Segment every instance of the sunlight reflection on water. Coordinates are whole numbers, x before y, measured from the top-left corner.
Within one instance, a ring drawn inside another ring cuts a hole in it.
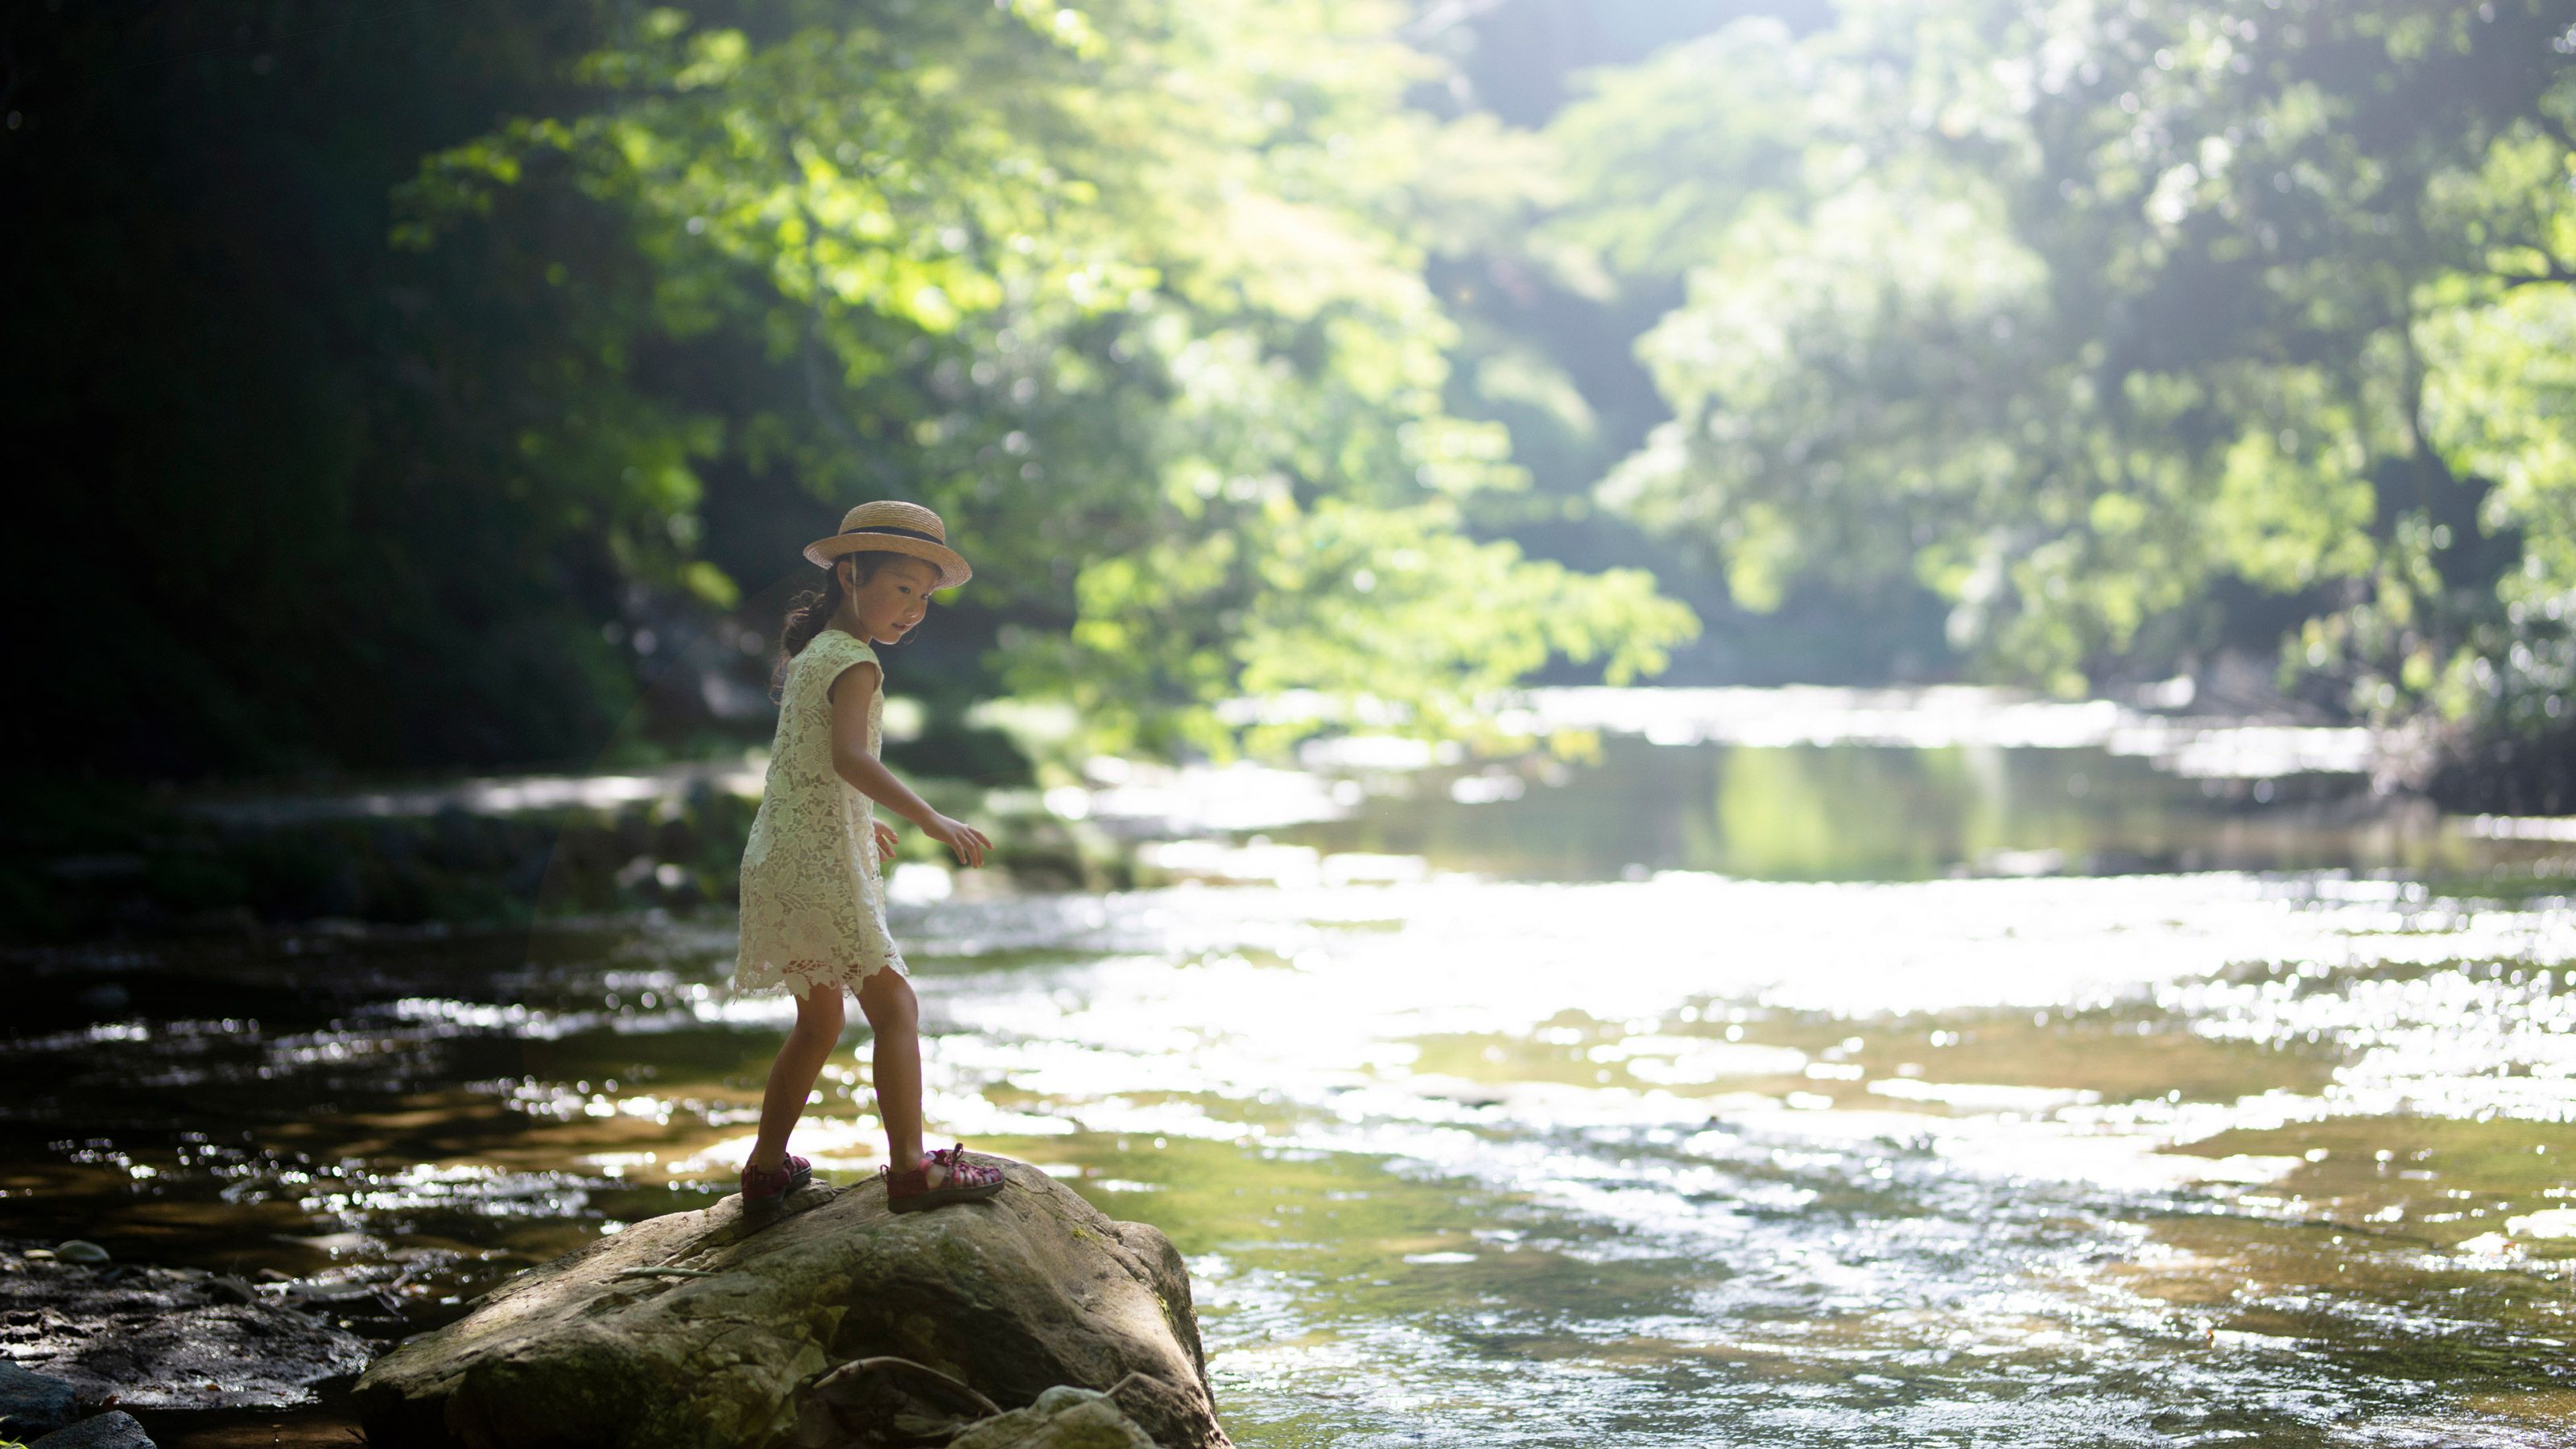
[[[2564,1189],[2529,1178],[2409,1177],[2390,1160],[2338,1161],[2351,1132],[2453,1156],[2457,1134],[2527,1130],[2535,1163],[2566,1150],[2575,916],[2560,899],[2470,909],[2402,882],[2210,876],[1849,886],[1748,882],[1673,873],[1642,884],[1203,890],[949,905],[907,923],[933,1028],[933,1116],[1076,1174],[1114,1208],[1173,1228],[1202,1276],[1214,1369],[1244,1442],[1582,1443],[1609,1432],[1676,1445],[1768,1436],[1863,1443],[1889,1411],[1980,1443],[2169,1442],[2242,1424],[2271,1442],[2323,1442],[2341,1420],[2440,1409],[2440,1379],[2369,1358],[2545,1347],[2556,1312],[2461,1316],[2453,1305],[2474,1234]],[[2563,1301],[2561,1266],[2531,1232],[2505,1252],[2524,1288]],[[2298,1236],[2375,1214],[2370,1242],[2320,1254]],[[2295,1334],[2229,1328],[2287,1311],[2307,1325]],[[825,1149],[865,1157],[862,1131]]]

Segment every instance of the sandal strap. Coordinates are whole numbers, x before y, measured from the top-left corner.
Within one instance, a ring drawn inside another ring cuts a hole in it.
[[[925,1154],[923,1165],[899,1172],[890,1164],[879,1167],[879,1173],[886,1183],[890,1194],[909,1196],[919,1192],[936,1190],[930,1185],[930,1169],[935,1166],[943,1170],[946,1175],[941,1187],[982,1187],[1006,1181],[1001,1168],[965,1160],[965,1146],[961,1142],[945,1149],[937,1149]]]
[[[746,1198],[766,1200],[780,1197],[802,1183],[810,1180],[811,1165],[808,1159],[794,1155],[786,1155],[777,1169],[759,1169],[746,1164],[741,1173],[741,1183]]]
[[[981,1187],[1004,1181],[1004,1174],[998,1166],[966,1161],[962,1156],[962,1144],[943,1159],[948,1171],[948,1184],[955,1186]]]

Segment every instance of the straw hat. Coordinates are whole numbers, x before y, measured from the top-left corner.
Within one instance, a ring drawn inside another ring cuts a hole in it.
[[[844,515],[839,533],[806,545],[803,555],[819,567],[830,567],[835,559],[851,553],[867,551],[900,553],[932,562],[941,570],[936,589],[956,588],[972,577],[972,567],[946,543],[944,523],[932,509],[891,499],[859,504]]]

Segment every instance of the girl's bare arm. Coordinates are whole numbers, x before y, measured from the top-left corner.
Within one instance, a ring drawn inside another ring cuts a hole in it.
[[[862,662],[842,671],[830,688],[833,715],[832,755],[835,771],[854,788],[915,824],[931,837],[952,848],[964,864],[979,867],[990,842],[981,832],[934,810],[866,749],[867,721],[871,701],[881,683],[881,672],[875,664]]]

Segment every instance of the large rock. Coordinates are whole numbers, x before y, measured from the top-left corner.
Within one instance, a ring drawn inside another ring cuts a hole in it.
[[[903,1360],[1005,1410],[1031,1405],[1053,1385],[1118,1391],[1116,1402],[1162,1449],[1221,1449],[1229,1443],[1214,1419],[1185,1266],[1167,1238],[1150,1226],[1112,1221],[1038,1169],[1000,1158],[1011,1186],[994,1200],[899,1216],[889,1213],[879,1183],[841,1191],[818,1184],[792,1195],[782,1212],[747,1217],[737,1196],[706,1209],[646,1221],[514,1279],[466,1319],[406,1343],[370,1367],[353,1392],[371,1444],[381,1449],[460,1445],[473,1449],[773,1449],[796,1441],[801,1394],[861,1359]]]
[[[0,1245],[0,1350],[19,1365],[68,1383],[84,1402],[115,1401],[133,1409],[280,1408],[312,1403],[317,1383],[355,1373],[367,1363],[372,1350],[354,1333],[260,1297],[240,1281],[196,1270],[130,1265],[92,1265],[28,1255],[22,1245]]]

